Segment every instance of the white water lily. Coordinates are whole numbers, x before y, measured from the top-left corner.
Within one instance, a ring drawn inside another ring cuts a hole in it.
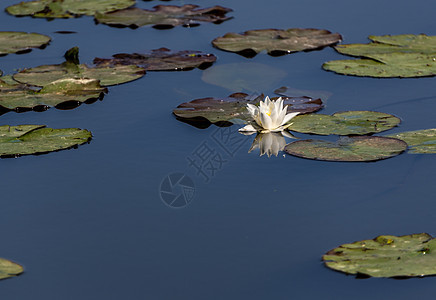
[[[247,104],[247,108],[249,112],[253,118],[255,122],[250,122],[252,123],[238,130],[241,132],[251,132],[253,133],[257,131],[262,133],[271,132],[279,132],[284,130],[291,125],[289,122],[292,118],[299,114],[299,112],[291,113],[287,114],[287,105],[283,108],[283,100],[281,97],[276,100],[272,100],[267,96],[264,101],[260,101],[259,106],[251,104]]]

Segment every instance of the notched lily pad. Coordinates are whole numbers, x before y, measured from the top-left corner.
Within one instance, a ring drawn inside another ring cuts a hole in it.
[[[286,54],[294,52],[317,49],[338,43],[342,38],[340,34],[331,32],[327,30],[293,28],[284,30],[274,29],[267,29],[246,31],[242,34],[234,33],[226,33],[223,37],[219,37],[213,40],[212,44],[219,49],[232,52],[235,52],[244,56],[251,57],[264,50],[269,54],[274,56]]]
[[[112,59],[95,58],[93,62],[98,66],[127,65],[136,65],[145,69],[148,71],[172,71],[191,70],[195,68],[205,69],[212,65],[216,60],[216,55],[204,53],[200,51],[193,51],[189,50],[183,51],[173,52],[169,49],[165,48],[160,48],[147,53],[139,54],[141,53],[125,54],[127,53],[115,54]]]
[[[9,14],[17,16],[29,16],[41,18],[71,18],[83,15],[93,15],[97,12],[103,13],[126,8],[135,5],[136,0],[40,0],[36,1],[22,2],[18,4],[7,7],[6,10]]]
[[[76,128],[54,129],[48,128],[44,125],[26,125],[10,126],[6,125],[4,126],[0,126],[0,157],[15,157],[23,155],[36,154],[40,154],[67,149],[86,143],[92,138],[92,134],[89,131]]]
[[[76,47],[67,51],[65,56],[67,61],[61,64],[55,65],[44,65],[33,68],[25,69],[13,75],[13,79],[21,83],[37,86],[45,86],[55,81],[62,79],[94,79],[100,81],[101,86],[109,86],[129,82],[140,78],[145,75],[145,69],[134,65],[126,65],[96,66],[86,66],[88,65],[78,63],[78,54],[74,50]]]
[[[415,234],[401,236],[385,235],[379,236],[372,240],[365,240],[343,245],[329,251],[323,257],[326,266],[334,270],[358,276],[385,277],[395,277],[399,278],[412,277],[419,277],[436,275],[436,240],[426,233]]]
[[[102,99],[107,90],[101,87],[98,80],[92,79],[74,79],[70,78],[64,79],[60,79],[49,84],[38,90],[28,85],[16,82],[10,76],[6,77],[0,77],[0,106],[1,110],[8,110],[23,111],[33,109],[39,111],[45,110],[49,107],[55,107],[63,109],[73,108],[79,106],[82,102],[90,103],[98,99]]]
[[[200,121],[213,123],[226,122],[230,122],[230,125],[236,119],[244,121],[250,121],[252,118],[248,111],[247,106],[248,103],[258,105],[261,100],[264,100],[264,95],[250,95],[243,93],[235,93],[225,98],[215,98],[211,97],[198,99],[193,100],[189,102],[180,104],[173,112],[178,118],[183,120]],[[284,105],[288,105],[288,113],[292,112],[309,113],[317,111],[321,109],[323,105],[320,99],[314,99],[306,97],[296,97],[294,98],[284,98]],[[278,99],[273,97],[272,100]]]
[[[172,28],[176,26],[192,27],[197,26],[201,23],[209,22],[218,24],[231,18],[225,15],[233,10],[220,6],[216,6],[202,9],[195,5],[188,4],[183,6],[165,5],[157,5],[151,10],[136,8],[130,8],[107,13],[96,13],[95,18],[97,22],[116,27],[128,27],[135,28],[148,25],[152,25],[154,28],[161,29],[165,29]]]
[[[377,77],[381,78],[400,77],[400,78],[433,76],[436,75],[436,36],[428,36],[421,34],[422,35],[369,36],[373,42],[369,44],[357,44],[341,45],[334,47],[338,52],[343,54],[362,57],[362,59],[346,60],[338,60],[326,62],[323,66],[324,70],[332,71],[341,74],[359,76]]]
[[[387,135],[387,137],[391,137],[399,139],[405,141],[409,146],[408,153],[425,154],[432,154],[436,153],[436,129],[431,129],[421,130],[404,132],[395,134]]]
[[[52,39],[48,36],[36,33],[16,32],[0,31],[0,55],[4,55],[14,53],[23,53],[31,51],[32,48],[41,48],[46,46]]]
[[[362,162],[375,161],[389,158],[400,154],[407,149],[407,145],[404,141],[392,138],[367,136],[356,136],[352,137],[341,137],[337,142],[333,142],[320,140],[303,140],[293,142],[285,146],[284,151],[289,154],[298,157],[317,160],[329,161]]]
[[[299,115],[292,119],[293,123],[288,129],[295,132],[323,135],[363,135],[381,132],[388,130],[398,125],[401,121],[399,118],[389,114],[371,111],[347,111],[343,112],[338,112],[332,115],[317,114]]]
[[[2,258],[0,258],[0,280],[12,277],[14,277],[21,274],[24,270],[22,266],[9,260]]]

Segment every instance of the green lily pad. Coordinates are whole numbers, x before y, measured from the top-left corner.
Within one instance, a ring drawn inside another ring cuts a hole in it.
[[[23,70],[13,75],[13,79],[21,83],[37,86],[44,86],[61,79],[94,79],[100,81],[101,86],[109,86],[129,82],[140,78],[145,75],[145,69],[134,65],[126,65],[96,66],[88,66],[84,64],[78,64],[78,58],[76,61],[76,51],[67,50],[66,55],[67,61],[61,64],[55,65],[44,65],[33,68]]]
[[[342,54],[363,57],[362,59],[329,61],[322,65],[325,70],[332,71],[341,74],[359,76],[377,77],[381,78],[400,77],[400,78],[433,76],[436,75],[436,36],[416,35],[398,35],[394,36],[369,36],[375,42],[368,44],[359,44],[341,45],[334,48]]]
[[[431,154],[436,153],[436,129],[431,129],[421,130],[404,132],[395,134],[387,135],[387,137],[391,137],[399,139],[405,141],[409,146],[409,153],[426,154]]]
[[[126,8],[135,5],[136,0],[40,0],[38,1],[22,2],[18,4],[7,7],[6,10],[9,14],[17,16],[29,16],[43,18],[71,18],[83,15],[93,15],[97,12],[103,13]]]
[[[147,25],[151,25],[155,28],[160,29],[172,28],[176,26],[193,27],[205,22],[210,22],[218,24],[231,18],[225,15],[233,10],[220,6],[216,6],[208,8],[200,9],[199,6],[190,4],[181,6],[167,5],[157,5],[151,10],[136,8],[129,8],[107,13],[103,13],[99,12],[94,15],[97,22],[118,27],[128,27],[135,28]]]
[[[70,107],[76,107],[82,103],[102,98],[107,89],[101,87],[98,80],[92,79],[74,79],[70,78],[57,80],[45,86],[41,90],[36,90],[28,85],[15,82],[9,77],[0,77],[0,107],[6,110],[14,110],[19,111],[32,109],[39,110],[44,110],[50,107],[57,107],[61,108]]]
[[[195,68],[205,69],[212,65],[216,61],[216,57],[212,54],[207,54],[200,51],[190,51],[190,50],[175,52],[171,52],[171,50],[166,48],[154,49],[149,53],[140,54],[138,53],[128,54],[122,53],[113,55],[112,59],[95,58],[93,62],[98,66],[127,65],[136,65],[142,67],[148,71],[170,71],[191,70]]]
[[[0,280],[16,276],[22,273],[23,273],[24,270],[22,266],[6,259],[0,258]]]
[[[258,92],[269,89],[272,87],[277,85],[287,74],[284,70],[272,67],[266,64],[247,62],[242,63],[235,63],[219,65],[216,65],[206,70],[202,74],[202,80],[207,83],[222,87],[234,92],[248,91],[249,92]]]
[[[0,34],[0,55],[4,55],[12,53],[21,53],[29,51],[33,48],[40,48],[45,46],[52,40],[48,36],[36,33],[16,32],[12,32],[2,31]]]
[[[344,112],[338,112],[331,115],[318,114],[298,115],[292,119],[293,123],[288,129],[292,131],[321,135],[363,135],[385,131],[397,126],[401,121],[399,118],[389,114],[371,111],[346,111]]]
[[[46,153],[71,148],[86,143],[92,138],[92,134],[89,131],[76,128],[54,129],[45,127],[45,125],[26,125],[10,126],[6,125],[4,126],[0,126],[0,157],[15,157],[23,155]]]
[[[312,98],[318,98],[324,101],[325,101],[332,96],[332,93],[328,91],[310,90],[302,90],[290,87],[281,87],[277,89],[273,92],[281,96],[288,97],[299,97],[306,96]]]
[[[228,122],[232,123],[235,119],[246,121],[253,120],[247,108],[247,103],[258,105],[261,100],[264,101],[264,95],[252,95],[250,96],[244,93],[235,93],[225,98],[214,98],[210,97],[206,98],[196,99],[189,102],[180,104],[173,112],[178,118],[185,119],[201,119],[211,123],[224,122]],[[284,98],[284,105],[288,105],[288,113],[293,112],[308,113],[317,111],[321,109],[323,105],[320,99],[313,99],[306,97],[296,97],[294,98]],[[272,100],[277,99],[277,97],[273,97]]]
[[[355,275],[362,275],[376,277],[419,277],[432,275],[436,275],[436,240],[426,233],[398,236],[387,235],[379,236],[372,240],[365,240],[343,245],[329,251],[323,257],[326,266],[334,270]]]
[[[320,140],[303,140],[293,142],[285,146],[284,151],[289,154],[298,157],[317,160],[330,161],[359,162],[376,161],[392,157],[400,154],[407,149],[407,145],[404,141],[392,138],[367,136],[355,136],[351,137],[341,137],[337,142],[333,142]]]
[[[216,38],[211,42],[214,46],[222,50],[239,53],[244,56],[252,57],[265,49],[271,55],[281,55],[294,52],[317,49],[338,43],[342,38],[340,34],[331,32],[326,30],[314,29],[307,29],[293,28],[284,30],[272,29],[253,30],[244,32],[243,34],[233,33],[228,33],[221,37]]]

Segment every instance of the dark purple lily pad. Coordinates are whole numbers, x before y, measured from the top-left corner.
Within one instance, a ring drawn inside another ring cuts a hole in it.
[[[225,15],[233,10],[220,6],[200,9],[197,5],[188,4],[188,5],[179,6],[169,5],[157,5],[151,10],[136,8],[129,8],[107,13],[101,13],[97,12],[95,15],[95,20],[99,23],[117,27],[128,27],[135,28],[148,25],[152,25],[154,28],[161,29],[168,29],[176,26],[193,27],[206,22],[218,24],[231,18]]]
[[[115,54],[112,59],[95,58],[93,62],[98,66],[125,65],[135,65],[142,67],[148,71],[172,71],[191,70],[195,68],[205,69],[213,64],[216,60],[216,56],[198,51],[185,50],[187,51],[170,52],[172,50],[165,48],[160,48],[147,53],[139,54],[141,53],[125,54],[127,53]]]
[[[275,93],[281,96],[288,97],[299,97],[304,96],[314,98],[319,98],[324,101],[325,101],[332,96],[332,93],[328,91],[316,90],[302,90],[290,87],[286,87],[284,86],[275,90],[274,93]]]
[[[312,50],[335,44],[342,40],[342,36],[337,33],[332,33],[328,30],[312,29],[291,28],[286,30],[272,29],[250,30],[241,34],[235,33],[226,33],[223,37],[219,37],[213,40],[212,44],[217,48],[225,51],[234,52],[247,57],[252,57],[262,51],[266,50],[268,54],[274,56],[287,54],[300,51]]]
[[[225,98],[215,98],[211,97],[198,99],[193,100],[189,102],[180,104],[173,112],[179,119],[210,123],[214,123],[219,125],[228,123],[232,124],[235,119],[246,121],[252,120],[252,118],[247,109],[247,104],[249,103],[257,105],[262,100],[264,100],[264,95],[250,95],[243,93],[235,93]],[[288,113],[297,111],[303,114],[319,111],[323,106],[321,99],[314,99],[307,97],[293,97],[291,98],[283,97],[285,105],[288,105]],[[277,96],[270,99],[277,99]]]
[[[289,154],[298,157],[317,160],[330,161],[359,162],[376,161],[392,157],[400,154],[406,150],[408,146],[404,141],[398,139],[392,138],[368,136],[354,136],[352,137],[341,137],[337,142],[333,142],[320,140],[302,140],[293,142],[285,146],[284,151]]]

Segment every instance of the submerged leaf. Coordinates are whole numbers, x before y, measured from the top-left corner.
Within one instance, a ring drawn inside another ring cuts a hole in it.
[[[223,122],[232,122],[236,119],[244,121],[253,120],[247,108],[247,103],[258,105],[260,101],[264,99],[264,95],[254,95],[250,96],[244,93],[235,93],[226,98],[214,98],[210,97],[206,98],[196,99],[189,102],[180,104],[173,112],[178,118],[200,120],[208,121],[212,123]],[[284,98],[284,105],[288,105],[288,113],[293,112],[308,113],[317,111],[321,109],[323,105],[320,99],[313,99],[306,97],[296,97],[294,98]],[[274,100],[277,98],[272,98],[270,99]]]
[[[346,60],[338,60],[326,62],[322,67],[326,70],[347,75],[377,77],[383,78],[396,77],[419,77],[432,76],[436,75],[436,36],[416,35],[401,35],[391,36],[369,36],[375,42],[368,44],[360,44],[340,45],[334,48],[340,53],[353,56],[363,57],[362,59]]]
[[[148,71],[168,71],[191,70],[195,68],[205,69],[210,66],[216,61],[216,57],[212,54],[207,54],[200,51],[193,51],[189,50],[176,52],[171,52],[170,49],[165,48],[161,48],[150,51],[152,52],[142,54],[138,53],[129,54],[123,53],[113,55],[112,59],[95,58],[93,62],[99,66],[124,65],[135,65],[142,67]]]
[[[271,29],[253,30],[244,32],[243,34],[233,33],[226,33],[223,37],[219,37],[213,40],[212,44],[219,49],[232,52],[251,57],[264,50],[273,55],[278,55],[300,51],[316,49],[338,43],[342,38],[340,34],[331,32],[326,30],[314,29],[307,29],[294,28],[285,30]]]
[[[101,87],[98,80],[88,79],[74,79],[70,78],[57,80],[45,86],[41,90],[36,90],[25,84],[15,83],[8,77],[0,77],[0,107],[9,110],[16,110],[29,109],[44,110],[48,107],[62,106],[60,105],[67,103],[69,107],[75,107],[86,101],[90,101],[96,99],[101,99],[107,90]]]
[[[288,129],[292,131],[321,135],[363,135],[385,131],[397,126],[401,121],[399,118],[389,114],[371,111],[346,111],[344,112],[338,112],[332,115],[317,114],[301,115],[294,117],[292,125]]]
[[[48,36],[36,33],[16,32],[12,32],[2,31],[0,34],[0,55],[4,55],[12,53],[18,53],[22,52],[29,51],[33,48],[39,48],[47,45],[52,39]]]
[[[436,275],[436,240],[426,233],[399,236],[385,235],[379,236],[372,240],[365,240],[343,245],[329,251],[323,257],[326,266],[334,270],[355,275],[363,275],[375,277],[419,277],[432,275]]]
[[[91,139],[92,135],[89,131],[76,128],[57,129],[47,128],[43,125],[26,125],[10,126],[6,125],[4,126],[0,126],[0,157],[14,157],[22,155],[35,154],[39,154],[66,149],[86,143]]]
[[[225,15],[233,10],[221,6],[217,6],[201,9],[196,5],[189,4],[181,6],[167,5],[157,5],[151,10],[136,8],[130,8],[107,13],[96,13],[95,18],[97,22],[118,27],[131,27],[135,28],[147,25],[152,25],[156,28],[161,29],[171,28],[177,26],[193,27],[199,25],[199,23],[210,22],[218,24],[229,19],[231,19]]]
[[[391,137],[399,139],[404,141],[408,144],[409,148],[409,153],[424,154],[431,154],[436,153],[436,129],[431,129],[421,130],[404,132],[395,134],[387,135],[387,137]]]
[[[16,276],[22,273],[23,273],[24,270],[22,266],[6,259],[0,258],[0,280]]]
[[[134,65],[124,65],[98,66],[93,66],[91,67],[84,64],[78,64],[74,61],[67,61],[61,64],[55,65],[44,65],[33,68],[23,70],[13,75],[13,79],[21,83],[37,86],[45,86],[55,81],[62,79],[94,79],[100,81],[101,86],[107,86],[120,84],[135,80],[145,75],[145,69]],[[66,58],[72,60],[72,55],[76,52],[70,52],[71,49],[66,52]]]
[[[18,4],[7,7],[6,10],[9,14],[17,16],[30,16],[42,18],[71,18],[82,15],[93,15],[97,12],[103,13],[126,8],[135,5],[135,0],[60,0],[40,0],[38,1],[22,2]]]
[[[341,137],[337,142],[333,142],[320,140],[304,140],[293,142],[285,146],[284,151],[291,155],[303,158],[318,160],[331,161],[357,162],[376,161],[392,157],[400,154],[407,149],[407,145],[404,141],[392,138],[367,136],[356,136],[352,137]]]
[[[249,92],[257,92],[269,89],[277,84],[281,79],[285,77],[287,73],[283,70],[269,66],[270,65],[265,64],[249,62],[243,63],[234,63],[219,65],[215,65],[202,73],[202,80],[207,83],[222,87],[234,92],[248,91]]]

